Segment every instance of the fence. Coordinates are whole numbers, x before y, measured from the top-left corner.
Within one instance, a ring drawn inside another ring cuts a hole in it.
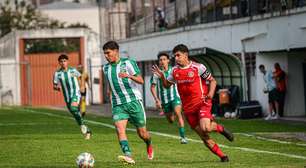
[[[158,27],[158,20],[156,17],[156,6],[153,5],[153,9],[149,10],[143,10],[142,15],[144,16],[131,23],[130,32],[130,36],[135,36],[158,31],[162,31],[166,29],[170,29],[174,28],[187,26],[204,23],[208,23],[217,21],[221,21],[264,14],[278,12],[278,15],[286,14],[288,10],[302,7],[306,6],[306,0],[179,0],[172,0],[172,2],[164,3],[164,6],[162,8],[165,15],[165,19],[168,24],[165,28]]]

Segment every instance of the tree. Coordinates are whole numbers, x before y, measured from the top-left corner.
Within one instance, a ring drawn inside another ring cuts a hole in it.
[[[7,0],[2,7],[0,4],[0,37],[4,36],[5,35],[13,30],[23,30],[40,29],[49,28],[53,29],[58,28],[65,28],[65,23],[54,19],[51,19],[42,15],[33,5],[29,4],[28,5],[25,1],[17,2],[16,1],[15,8],[14,10],[10,4],[9,5],[9,0]],[[80,24],[78,25],[82,25],[79,27],[87,27],[88,29],[88,26]],[[77,27],[77,24],[75,24],[74,27]]]

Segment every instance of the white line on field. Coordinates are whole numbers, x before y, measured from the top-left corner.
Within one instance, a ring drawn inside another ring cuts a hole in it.
[[[284,153],[267,151],[263,150],[259,150],[250,148],[241,147],[229,146],[220,144],[219,146],[225,148],[229,149],[233,149],[250,152],[255,153],[260,153],[276,155],[288,157],[293,158],[306,160],[306,156],[297,155]],[[59,115],[55,114],[42,112],[38,112],[33,110],[25,109],[29,112],[33,113],[46,115],[56,117],[74,120],[74,118],[66,116]],[[178,136],[153,131],[150,131],[151,134],[177,139],[181,138]],[[89,120],[85,120],[86,122],[94,124],[99,125],[110,128],[115,129],[115,128],[113,125],[95,121]],[[189,141],[198,143],[202,143],[202,141],[188,138]],[[127,128],[127,130],[136,132],[136,130],[135,129]]]
[[[249,137],[253,137],[260,140],[266,141],[279,143],[284,144],[291,144],[299,146],[306,146],[306,144],[304,143],[296,143],[287,141],[279,140],[275,139],[267,138],[264,137],[251,134],[243,133],[236,133],[234,134],[241,135]]]

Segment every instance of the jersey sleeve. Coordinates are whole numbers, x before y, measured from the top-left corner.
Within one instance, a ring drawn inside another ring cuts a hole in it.
[[[58,73],[59,72],[55,72],[53,76],[53,84],[55,85],[59,84]]]
[[[157,84],[159,79],[157,75],[153,74],[153,75],[150,80],[150,84],[152,85],[155,84],[156,85]]]
[[[140,71],[138,66],[135,60],[130,60],[128,61],[127,62],[127,70],[130,75],[136,76],[140,74]]]
[[[199,65],[199,69],[198,73],[199,71],[199,77],[200,75],[203,79],[207,80],[211,80],[210,79],[212,75],[211,74],[206,67],[202,64]]]
[[[78,70],[74,69],[73,72],[74,73],[76,77],[81,77],[81,74]]]
[[[177,83],[176,82],[173,75],[174,70],[172,69],[168,77],[167,76],[167,80],[173,83]]]

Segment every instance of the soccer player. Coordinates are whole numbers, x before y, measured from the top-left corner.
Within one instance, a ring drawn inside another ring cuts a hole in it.
[[[173,85],[168,88],[163,87],[163,85],[161,79],[156,75],[154,73],[151,79],[151,92],[154,98],[156,105],[157,108],[163,110],[167,119],[169,123],[173,123],[175,119],[175,115],[176,115],[178,119],[179,129],[180,140],[181,144],[187,144],[187,140],[185,136],[184,124],[184,120],[181,113],[182,109],[181,105],[181,101],[179,95],[178,96],[176,85]],[[171,65],[169,65],[170,61],[170,56],[166,53],[159,53],[158,56],[159,65],[163,72],[165,77],[168,77],[172,69]],[[158,84],[159,93],[161,100],[159,99],[156,90],[157,90],[157,86]]]
[[[85,136],[85,139],[90,139],[91,135],[91,132],[89,128],[85,125],[83,120],[80,114],[79,107],[80,98],[81,98],[79,86],[78,79],[81,75],[76,69],[68,66],[68,56],[65,54],[61,54],[58,58],[58,62],[60,66],[60,67],[54,74],[53,85],[53,89],[57,91],[58,91],[62,90],[64,97],[65,102],[68,109],[75,119],[78,125],[80,126],[82,134]]]
[[[154,156],[152,144],[150,135],[146,128],[146,118],[144,109],[142,101],[141,93],[137,87],[138,84],[143,84],[144,82],[139,69],[135,61],[127,58],[120,58],[119,51],[119,45],[114,41],[110,41],[104,44],[103,49],[105,57],[108,62],[107,64],[103,66],[103,70],[104,74],[108,81],[110,86],[110,90],[112,109],[112,116],[114,124],[116,128],[118,138],[121,149],[124,154],[123,156],[118,156],[119,161],[129,164],[135,164],[135,161],[133,160],[126,133],[126,128],[128,121],[136,127],[138,136],[145,142],[147,149],[147,156],[149,160],[152,160]]]
[[[87,92],[86,87],[89,86],[89,78],[88,73],[84,70],[84,66],[80,64],[77,69],[78,69],[78,70],[81,75],[79,78],[80,88],[81,97],[80,108],[81,116],[84,117],[86,113],[86,94]]]
[[[175,59],[177,65],[173,68],[170,74],[167,78],[158,66],[154,65],[152,68],[153,73],[159,76],[162,80],[165,87],[169,87],[176,83],[180,97],[181,97],[184,113],[187,120],[192,129],[198,134],[206,146],[215,154],[220,158],[222,162],[228,162],[229,160],[228,156],[224,154],[218,146],[216,142],[208,134],[213,131],[220,133],[226,137],[230,141],[234,140],[233,134],[222,126],[216,123],[211,113],[212,101],[217,83],[211,74],[204,65],[189,60],[189,51],[186,45],[180,44],[174,47],[173,52]],[[206,82],[209,82],[209,88],[206,83]]]

